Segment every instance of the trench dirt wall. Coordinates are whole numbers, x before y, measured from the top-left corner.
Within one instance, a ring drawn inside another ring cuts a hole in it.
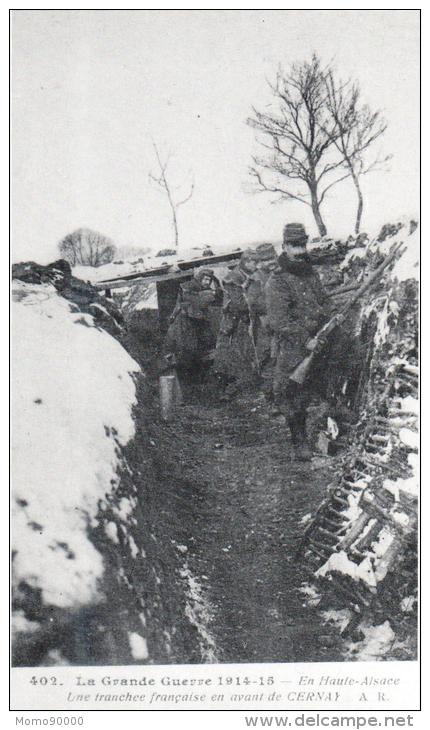
[[[304,564],[316,589],[325,597],[325,604],[334,608],[333,621],[338,620],[344,636],[363,637],[376,627],[382,628],[399,648],[386,658],[416,658],[418,588],[417,565],[418,483],[418,289],[417,276],[418,232],[413,221],[384,228],[380,237],[370,244],[357,261],[350,260],[351,277],[375,267],[383,254],[400,241],[404,242],[404,250],[378,285],[370,291],[360,305],[355,327],[364,354],[360,376],[354,398],[358,420],[350,430],[347,446],[335,477],[306,532],[302,547]]]

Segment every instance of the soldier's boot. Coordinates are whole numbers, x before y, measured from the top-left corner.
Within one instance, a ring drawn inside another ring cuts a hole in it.
[[[306,439],[306,433],[304,424],[304,420],[301,416],[301,414],[296,414],[291,418],[289,420],[289,424],[291,435],[294,457],[296,460],[306,462],[311,460],[312,454]]]

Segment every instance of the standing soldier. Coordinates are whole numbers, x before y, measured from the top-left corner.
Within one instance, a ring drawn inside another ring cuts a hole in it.
[[[306,248],[308,237],[302,224],[293,223],[285,225],[283,240],[283,252],[279,258],[279,270],[272,274],[265,287],[268,321],[277,341],[277,352],[273,383],[273,390],[275,401],[281,409],[285,409],[292,440],[295,457],[300,460],[307,461],[312,457],[306,438],[306,418],[312,392],[312,380],[315,385],[317,381],[317,373],[304,385],[296,384],[290,377],[296,367],[310,352],[315,351],[318,346],[314,338],[319,329],[330,317],[330,310],[327,297],[318,275],[312,267]]]
[[[181,284],[176,304],[171,316],[165,342],[165,350],[177,366],[193,378],[200,379],[205,359],[216,345],[216,338],[211,321],[210,310],[211,305],[216,304],[219,286],[216,281],[214,290],[214,275],[211,269],[203,268],[195,271],[193,279]]]
[[[271,348],[272,333],[268,323],[265,290],[265,286],[272,272],[278,268],[278,255],[273,245],[268,242],[258,245],[255,251],[257,258],[257,268],[252,276],[246,295],[250,314],[252,330],[259,366],[259,373],[263,380],[263,391],[267,398],[271,398],[271,384],[273,364]]]
[[[242,255],[238,266],[228,272],[222,281],[222,287],[224,291],[223,312],[215,352],[213,370],[226,391],[226,396],[236,391],[239,384],[255,382],[258,371],[258,359],[252,327],[248,298],[248,293],[257,265],[257,254],[251,250],[247,250]]]

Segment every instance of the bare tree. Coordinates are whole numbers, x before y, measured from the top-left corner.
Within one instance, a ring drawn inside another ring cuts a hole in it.
[[[189,192],[180,200],[176,200],[176,195],[183,186],[173,186],[168,177],[167,170],[170,158],[170,154],[163,160],[155,143],[153,143],[158,166],[157,173],[150,172],[149,177],[166,195],[170,206],[172,218],[172,224],[174,232],[174,238],[175,248],[178,248],[179,239],[178,224],[178,219],[177,212],[180,207],[190,200],[194,191],[194,179],[190,184]]]
[[[318,57],[314,54],[309,62],[294,64],[287,75],[280,69],[277,74],[275,83],[269,83],[277,105],[277,111],[262,112],[253,107],[253,116],[247,120],[248,124],[269,138],[269,142],[260,142],[271,153],[266,158],[254,157],[250,173],[256,182],[258,190],[277,194],[281,200],[296,200],[311,207],[320,235],[328,233],[321,214],[321,205],[330,189],[350,175],[350,171],[340,170],[344,162],[334,146],[339,134],[338,125],[331,115],[326,104],[327,92],[326,81],[330,68],[323,68]]]
[[[386,131],[387,125],[379,110],[372,112],[369,107],[360,101],[361,93],[359,85],[349,81],[345,83],[336,83],[332,69],[326,76],[327,100],[327,107],[337,127],[337,133],[334,143],[344,161],[344,168],[348,170],[356,190],[358,200],[355,224],[355,233],[359,234],[363,210],[363,196],[360,184],[360,177],[368,173],[382,168],[392,155],[377,157],[370,161],[366,160],[368,148]]]
[[[86,228],[80,228],[63,238],[58,245],[59,250],[62,256],[73,266],[77,265],[92,266],[97,267],[110,262],[115,258],[115,247],[112,241],[104,235]]]

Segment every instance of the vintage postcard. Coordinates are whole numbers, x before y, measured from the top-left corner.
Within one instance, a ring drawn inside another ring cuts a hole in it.
[[[272,712],[299,717],[334,717],[341,711],[404,713],[420,709],[418,554],[419,496],[420,10],[226,10],[14,9],[11,13],[12,364],[12,468],[11,523],[12,587],[11,707],[26,725],[34,710],[66,714],[75,725],[88,710],[239,710],[254,719]]]

